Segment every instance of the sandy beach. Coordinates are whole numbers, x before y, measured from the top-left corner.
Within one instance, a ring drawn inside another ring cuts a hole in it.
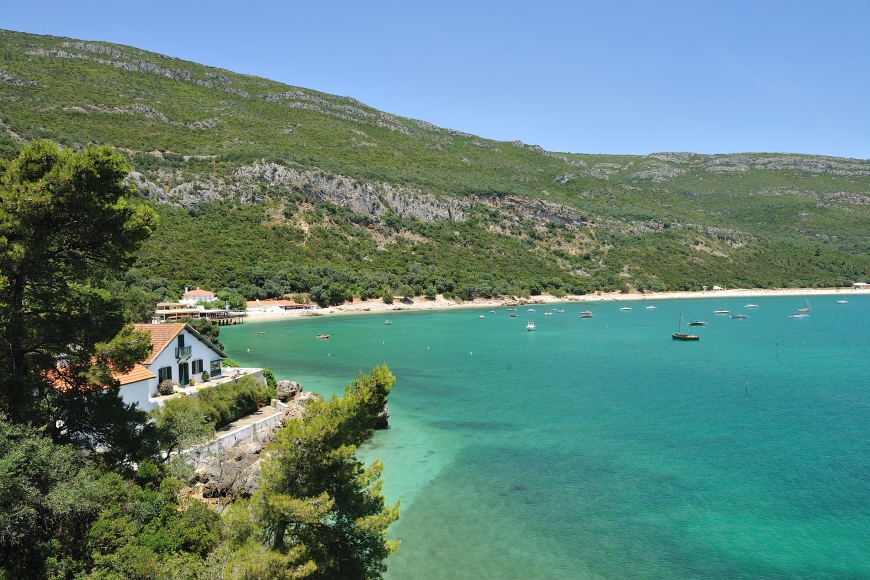
[[[501,298],[485,299],[481,298],[470,301],[447,300],[440,294],[433,301],[421,299],[405,302],[397,300],[392,304],[385,304],[379,299],[364,301],[357,300],[338,306],[305,310],[294,310],[275,313],[248,312],[246,322],[264,321],[314,316],[371,313],[382,314],[397,311],[518,306],[529,304],[541,304],[575,302],[614,302],[619,301],[630,302],[675,299],[689,299],[774,297],[805,297],[825,295],[855,295],[870,294],[870,290],[859,290],[851,288],[827,288],[823,289],[735,289],[677,292],[647,293],[597,293],[578,296],[570,295],[559,298],[547,295],[534,296],[530,298]]]

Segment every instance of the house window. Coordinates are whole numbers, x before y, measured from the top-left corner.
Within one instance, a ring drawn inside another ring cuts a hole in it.
[[[199,359],[192,361],[192,374],[198,374],[202,372],[203,370],[203,363],[202,359]]]
[[[221,363],[223,362],[220,360],[210,361],[210,376],[213,377],[221,376],[222,372]]]
[[[161,382],[165,380],[172,380],[172,368],[168,366],[167,367],[163,367],[158,370],[158,382]]]

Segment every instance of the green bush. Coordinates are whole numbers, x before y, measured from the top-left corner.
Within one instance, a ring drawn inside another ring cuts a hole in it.
[[[276,396],[275,389],[263,384],[250,376],[245,376],[237,381],[225,383],[201,390],[198,396],[199,406],[207,418],[218,428],[255,411]]]

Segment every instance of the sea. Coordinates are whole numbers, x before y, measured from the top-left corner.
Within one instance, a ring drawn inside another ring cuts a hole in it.
[[[399,551],[388,559],[387,579],[849,579],[870,578],[870,294],[810,296],[811,315],[803,319],[788,316],[806,305],[803,297],[722,298],[654,301],[630,300],[519,306],[513,319],[505,307],[375,313],[248,323],[220,331],[230,357],[244,365],[269,367],[279,379],[293,379],[321,394],[339,393],[351,378],[385,362],[398,379],[389,398],[390,429],[379,431],[357,452],[361,461],[383,460],[386,501],[400,501],[401,518],[391,526],[390,537],[402,541]],[[700,319],[708,324],[681,328],[701,337],[696,343],[672,340],[682,321]],[[744,320],[713,312],[718,308],[749,316]],[[595,318],[579,318],[589,308]]]

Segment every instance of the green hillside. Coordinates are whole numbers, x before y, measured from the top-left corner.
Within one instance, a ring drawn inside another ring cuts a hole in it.
[[[632,156],[555,153],[527,144],[495,141],[378,111],[357,101],[112,44],[0,31],[0,154],[10,158],[24,141],[48,137],[70,148],[109,143],[129,158],[138,194],[154,202],[162,224],[141,253],[138,264],[115,289],[132,301],[175,296],[184,285],[200,285],[256,297],[311,291],[324,300],[339,301],[350,296],[377,296],[409,285],[415,294],[450,291],[463,297],[524,292],[586,292],[598,289],[687,289],[718,284],[749,287],[845,285],[870,273],[870,161],[779,153],[705,154],[673,153]]]

